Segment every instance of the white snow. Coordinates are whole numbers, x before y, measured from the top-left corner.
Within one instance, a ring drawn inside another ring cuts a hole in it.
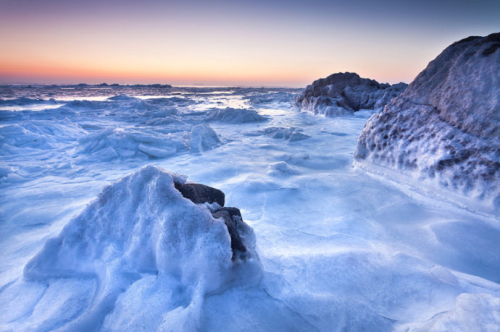
[[[500,221],[496,215],[479,214],[441,199],[429,185],[427,192],[414,190],[396,177],[383,178],[353,166],[353,151],[370,112],[359,112],[354,116],[327,118],[296,112],[283,100],[288,92],[262,89],[110,87],[104,90],[77,87],[73,90],[50,87],[31,88],[13,87],[2,98],[60,99],[73,97],[81,103],[68,100],[58,108],[33,111],[0,110],[0,182],[0,331],[100,330],[105,331],[244,331],[330,331],[335,330],[400,331],[496,331],[499,325],[500,276]],[[231,262],[230,239],[223,222],[212,218],[206,205],[194,205],[173,188],[172,180],[186,181],[177,174],[187,175],[191,181],[217,187],[226,193],[226,205],[239,208],[248,227],[241,231],[252,253],[250,261]],[[262,122],[241,122],[207,121],[207,113],[214,109],[249,109],[269,119]],[[92,100],[106,94],[106,100]]]

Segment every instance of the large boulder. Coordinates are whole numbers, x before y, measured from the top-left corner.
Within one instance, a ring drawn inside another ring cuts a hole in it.
[[[372,115],[366,124],[359,138],[354,156],[361,165],[378,165],[397,170],[404,174],[413,173],[418,179],[418,183],[427,182],[457,194],[460,200],[469,203],[473,197],[473,208],[486,208],[490,211],[499,211],[500,205],[500,32],[486,37],[470,37],[457,42],[447,48],[421,72],[404,93],[387,105],[382,113]]]
[[[322,114],[328,116],[347,115],[362,109],[376,110],[379,111],[395,97],[402,93],[406,88],[408,84],[402,83],[393,85],[387,84],[382,84],[370,79],[362,78],[357,74],[348,72],[344,73],[337,73],[315,81],[305,89],[305,91],[297,96],[294,101],[296,107],[318,114]]]

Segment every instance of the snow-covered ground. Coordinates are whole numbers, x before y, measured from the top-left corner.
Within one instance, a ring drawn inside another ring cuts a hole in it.
[[[369,174],[353,165],[353,154],[359,134],[371,113],[364,111],[342,118],[326,118],[292,110],[294,90],[283,89],[82,87],[6,87],[0,88],[0,303],[0,331],[97,330],[136,331],[140,330],[275,331],[391,331],[500,331],[500,221],[497,216],[475,213],[387,178]],[[151,186],[151,172],[162,179],[160,189],[168,184],[169,175],[158,175],[156,168],[141,168],[150,164],[226,192],[226,205],[240,208],[244,220],[254,230],[260,263],[233,269],[220,224],[208,229],[206,215],[187,206],[184,200],[163,207]],[[203,226],[181,227],[170,221],[156,222],[166,214],[192,224],[198,214]],[[127,229],[128,216],[141,219],[141,228]],[[162,229],[147,229],[145,225],[160,225]],[[123,240],[129,234],[134,241]]]

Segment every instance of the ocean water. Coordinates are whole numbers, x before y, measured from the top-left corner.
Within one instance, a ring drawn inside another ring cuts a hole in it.
[[[0,87],[0,329],[4,331],[155,331],[432,331],[500,331],[500,225],[498,216],[476,213],[390,178],[359,168],[352,159],[358,136],[371,113],[363,110],[352,116],[326,118],[295,110],[291,102],[298,89],[111,87],[5,87]],[[210,218],[207,207],[191,204],[172,189],[172,180],[186,179],[218,188],[226,193],[226,205],[239,208],[248,227],[244,232],[251,252],[246,260],[232,262],[226,227]]]

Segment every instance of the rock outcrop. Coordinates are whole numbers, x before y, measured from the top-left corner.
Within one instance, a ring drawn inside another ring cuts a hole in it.
[[[406,88],[408,84],[402,83],[393,85],[387,84],[381,84],[374,80],[362,78],[355,73],[337,73],[322,79],[317,80],[307,87],[304,92],[294,99],[296,107],[318,114],[322,114],[326,116],[334,116],[351,114],[362,109],[376,110],[380,110],[395,97],[402,93]]]
[[[225,195],[221,190],[201,184],[193,183],[185,183],[175,182],[175,188],[180,191],[183,196],[196,204],[202,204],[207,203],[213,205],[209,208],[214,219],[222,218],[228,230],[231,240],[231,249],[233,253],[233,259],[239,254],[246,252],[246,248],[240,236],[238,229],[238,225],[244,222],[240,210],[234,207],[224,207],[225,201]]]
[[[490,211],[500,211],[500,32],[486,37],[469,37],[453,44],[447,48],[418,75],[405,92],[385,107],[384,111],[371,117],[360,135],[355,153],[355,159],[363,165],[375,164],[398,170],[403,173],[412,173],[422,181],[437,183],[462,197],[471,198]]]

